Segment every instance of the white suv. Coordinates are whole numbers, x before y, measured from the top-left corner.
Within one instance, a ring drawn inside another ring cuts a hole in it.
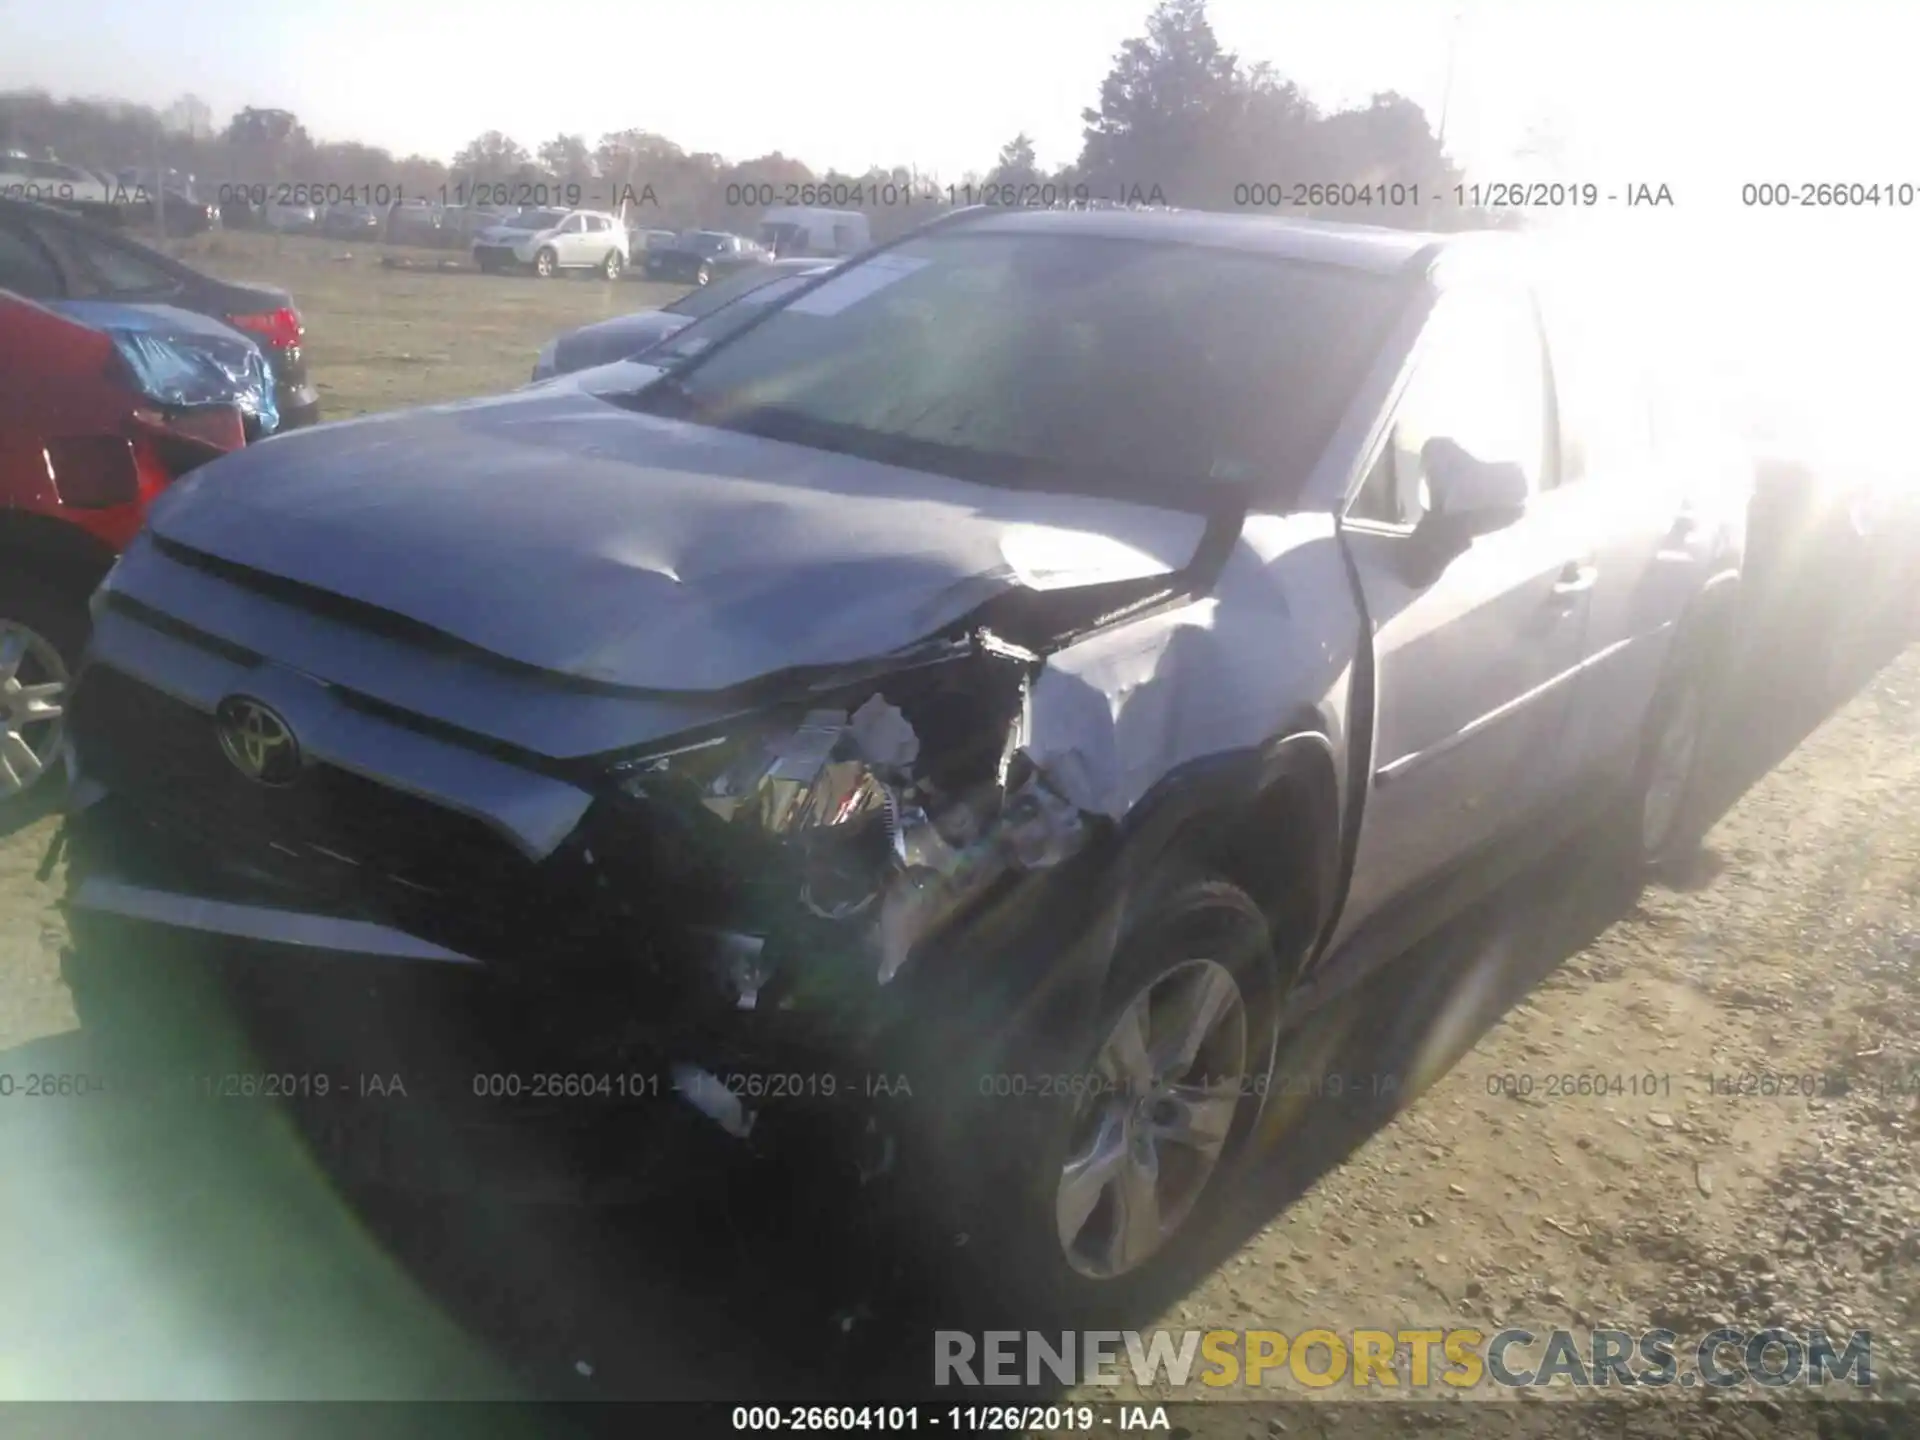
[[[477,235],[471,251],[478,268],[489,274],[509,267],[530,266],[542,279],[569,268],[600,270],[608,279],[619,279],[629,258],[627,231],[612,214],[589,210],[528,209],[488,227]]]

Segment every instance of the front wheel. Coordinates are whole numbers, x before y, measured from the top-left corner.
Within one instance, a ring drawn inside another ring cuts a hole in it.
[[[624,261],[621,255],[616,251],[607,253],[602,265],[602,271],[606,280],[611,281],[619,281],[624,269]]]
[[[57,759],[64,730],[64,710],[72,672],[86,633],[84,601],[68,598],[31,579],[20,577],[0,582],[0,808],[15,803],[43,785],[58,771]]]
[[[534,267],[536,275],[544,279],[553,277],[557,271],[557,254],[551,247],[542,247],[535,256]]]
[[[1160,1299],[1170,1283],[1183,1284],[1208,1235],[1206,1220],[1229,1188],[1272,1066],[1278,987],[1268,923],[1250,897],[1224,881],[1200,878],[1176,885],[1137,913],[1122,940],[1083,1063],[1071,1067],[1075,1084],[1053,1097],[990,1186],[988,1214],[991,1283],[1004,1297],[1064,1314],[1095,1304],[1108,1314]]]
[[[694,279],[696,285],[704,287],[709,284],[712,278],[712,271],[709,265],[702,263],[696,270]]]

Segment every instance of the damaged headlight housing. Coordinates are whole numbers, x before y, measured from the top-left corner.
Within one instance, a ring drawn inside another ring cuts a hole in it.
[[[612,777],[630,795],[649,796],[664,782],[676,786],[725,823],[752,828],[790,848],[799,870],[796,904],[816,919],[858,925],[880,983],[891,981],[919,942],[964,904],[1011,871],[1043,869],[1071,857],[1086,841],[1085,819],[1017,754],[1018,718],[1010,716],[1001,746],[997,783],[952,793],[934,781],[916,726],[878,690],[853,709],[811,709],[796,721],[751,727],[750,732],[696,740],[623,762]]]

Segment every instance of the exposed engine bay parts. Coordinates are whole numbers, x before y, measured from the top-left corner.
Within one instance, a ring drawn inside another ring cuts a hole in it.
[[[1028,678],[1015,660],[981,650],[959,668],[988,667],[990,684],[961,690],[955,676],[913,676],[897,685],[903,701],[921,714],[920,726],[882,690],[873,690],[850,709],[821,707],[750,738],[718,736],[626,762],[617,771],[628,795],[650,800],[691,799],[728,827],[773,839],[794,859],[799,880],[794,898],[806,915],[856,928],[879,984],[894,979],[917,943],[956,911],[1009,873],[1050,868],[1075,854],[1086,843],[1088,822],[1023,751]],[[752,1009],[766,974],[756,936],[726,931],[714,940],[741,1009]]]

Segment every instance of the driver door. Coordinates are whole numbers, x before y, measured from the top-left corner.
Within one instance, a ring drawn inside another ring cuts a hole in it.
[[[1443,892],[1484,853],[1547,805],[1562,772],[1557,756],[1568,720],[1593,570],[1584,539],[1552,499],[1557,463],[1545,350],[1532,298],[1523,290],[1470,288],[1443,292],[1428,320],[1384,446],[1347,510],[1342,529],[1372,627],[1373,738],[1352,882],[1334,942],[1339,943],[1395,903]],[[1479,462],[1516,464],[1526,475],[1528,497],[1520,517],[1438,554],[1420,525],[1435,497],[1421,452],[1431,439],[1451,439]]]

